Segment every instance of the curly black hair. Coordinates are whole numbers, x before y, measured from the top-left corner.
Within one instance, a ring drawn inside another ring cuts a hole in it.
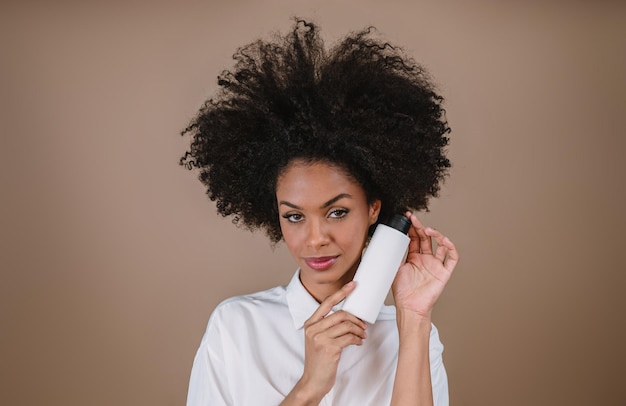
[[[199,179],[206,186],[209,198],[216,202],[218,212],[224,216],[234,216],[233,222],[251,230],[264,229],[274,244],[282,239],[275,192],[277,178],[289,163],[296,159],[312,162],[328,162],[346,170],[364,189],[369,202],[379,198],[382,202],[379,220],[393,213],[427,209],[429,197],[436,197],[451,164],[445,155],[449,131],[442,100],[425,69],[403,53],[400,48],[374,38],[372,27],[349,35],[327,52],[314,23],[297,20],[291,32],[284,36],[277,35],[270,41],[258,40],[237,50],[233,57],[236,62],[232,70],[222,72],[218,77],[219,90],[216,97],[208,100],[181,135],[192,135],[191,147],[180,160],[181,166],[200,169]]]

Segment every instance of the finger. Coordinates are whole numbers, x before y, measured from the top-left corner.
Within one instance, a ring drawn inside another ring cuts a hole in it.
[[[444,265],[451,273],[459,262],[459,254],[454,244],[447,237],[443,239],[443,244],[447,247],[448,251],[447,254],[447,258]]]
[[[444,242],[445,237],[442,233],[435,229],[428,227],[424,229],[428,236],[436,241],[437,247],[433,256],[442,262],[445,260],[448,250],[448,246]]]
[[[327,330],[328,335],[332,338],[338,338],[347,334],[350,334],[361,338],[362,339],[366,339],[366,333],[364,328],[360,324],[358,325],[348,320],[347,320],[335,325]]]
[[[413,244],[411,252],[416,252],[418,251],[424,254],[432,254],[432,243],[430,237],[426,233],[424,226],[414,214],[407,212],[407,217],[411,220],[412,226],[408,236],[413,236],[412,241]],[[413,243],[414,239],[418,240]]]
[[[352,334],[348,334],[341,337],[336,340],[338,345],[342,348],[344,348],[350,345],[362,345],[364,339],[360,337]]]
[[[350,281],[341,288],[341,289],[324,299],[318,308],[305,323],[305,326],[309,324],[314,323],[322,319],[327,316],[334,306],[341,302],[349,293],[353,291],[355,287],[355,281]]]
[[[316,323],[316,328],[319,328],[321,330],[328,329],[334,326],[342,324],[346,322],[350,323],[357,326],[363,330],[367,329],[367,324],[363,321],[357,317],[348,312],[342,311],[344,310],[340,310],[330,315],[329,315]]]
[[[435,252],[434,257],[443,263],[445,260],[446,256],[448,252],[448,248],[444,245],[438,243]]]
[[[454,244],[449,238],[442,235],[439,231],[427,227],[426,232],[434,238],[438,245],[437,253],[434,255],[443,262],[445,259],[444,267],[450,271],[453,271],[457,264],[459,260],[459,254]],[[446,255],[442,255],[439,251],[440,246],[442,249],[442,253],[445,247]]]

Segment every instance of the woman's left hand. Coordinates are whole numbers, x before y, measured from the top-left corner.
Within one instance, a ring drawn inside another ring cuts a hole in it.
[[[392,290],[397,311],[409,311],[419,316],[430,319],[433,307],[450,278],[455,267],[459,260],[459,255],[453,243],[437,230],[423,226],[416,216],[407,211],[406,216],[411,220],[412,226],[408,234],[411,240],[409,246],[406,262],[400,267],[393,283]],[[433,253],[433,239],[436,243],[436,247]]]

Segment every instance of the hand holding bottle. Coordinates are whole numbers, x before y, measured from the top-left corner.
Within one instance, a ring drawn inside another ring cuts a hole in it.
[[[416,216],[407,211],[406,215],[411,221],[412,225],[409,231],[410,240],[406,262],[399,269],[392,287],[395,303],[398,311],[409,311],[426,318],[430,319],[433,307],[450,278],[459,260],[459,255],[454,244],[450,240],[437,230],[423,226]],[[437,243],[433,252],[433,241]]]
[[[344,299],[355,287],[355,282],[349,282],[338,291],[327,297],[309,319],[304,323],[305,335],[305,362],[303,374],[301,378],[282,404],[318,404],[334,385],[339,362],[343,349],[350,345],[361,345],[366,336],[365,330],[367,327],[365,323],[351,314],[341,310],[329,315],[333,307]]]

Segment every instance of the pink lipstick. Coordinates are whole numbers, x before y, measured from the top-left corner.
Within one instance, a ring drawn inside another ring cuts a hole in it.
[[[337,257],[335,256],[328,257],[324,257],[306,258],[304,259],[306,263],[311,269],[318,270],[325,270],[331,267],[336,261]]]

